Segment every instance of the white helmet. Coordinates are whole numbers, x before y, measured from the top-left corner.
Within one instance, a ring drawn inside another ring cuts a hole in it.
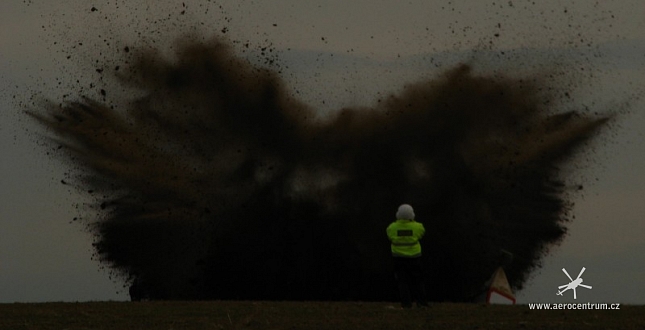
[[[396,216],[397,219],[401,219],[414,220],[415,216],[413,208],[408,204],[402,204],[398,209]]]

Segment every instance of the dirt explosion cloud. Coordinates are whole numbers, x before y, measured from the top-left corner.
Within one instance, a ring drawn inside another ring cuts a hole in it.
[[[216,39],[205,43],[186,39],[176,45],[176,58],[170,59],[154,51],[132,51],[134,59],[119,78],[122,85],[140,92],[124,109],[110,107],[104,102],[87,98],[61,105],[53,103],[31,114],[52,131],[83,174],[76,184],[96,197],[97,220],[91,224],[98,259],[135,282],[153,299],[220,299],[395,300],[396,295],[385,229],[400,203],[410,203],[428,231],[423,241],[426,280],[432,301],[468,301],[475,296],[500,262],[500,249],[512,252],[515,260],[506,269],[512,286],[519,289],[544,256],[547,248],[563,239],[569,205],[560,167],[571,161],[573,153],[608,120],[575,112],[557,113],[543,80],[535,77],[515,78],[474,74],[467,64],[448,69],[440,77],[410,85],[400,93],[381,100],[375,108],[345,108],[329,118],[320,118],[314,109],[292,97],[276,72],[255,66],[235,55],[228,43]]]

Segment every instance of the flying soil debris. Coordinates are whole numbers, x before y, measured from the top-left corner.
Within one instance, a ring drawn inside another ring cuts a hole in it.
[[[511,251],[516,259],[505,269],[512,286],[518,290],[543,257],[547,248],[563,239],[568,204],[559,167],[572,159],[573,152],[598,131],[608,118],[593,118],[577,112],[557,113],[544,81],[538,77],[522,79],[474,74],[468,65],[454,66],[438,78],[410,85],[399,94],[383,99],[375,108],[345,108],[330,118],[320,118],[313,109],[292,97],[276,72],[255,66],[236,56],[229,45],[221,41],[198,42],[185,39],[176,46],[176,58],[169,59],[154,51],[130,50],[133,60],[119,70],[121,84],[143,92],[122,109],[88,98],[60,105],[53,103],[31,114],[53,131],[57,140],[81,169],[77,186],[94,192],[98,217],[90,223],[98,258],[118,273],[128,276],[150,299],[221,299],[396,300],[385,228],[402,202],[411,204],[428,231],[423,243],[429,296],[434,301],[463,301],[471,299],[498,266],[500,249]]]

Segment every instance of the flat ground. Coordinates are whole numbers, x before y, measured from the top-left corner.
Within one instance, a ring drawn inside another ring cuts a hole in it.
[[[336,330],[375,329],[502,329],[645,329],[645,306],[620,306],[620,310],[532,310],[526,305],[511,306],[449,303],[433,304],[429,308],[404,310],[392,308],[398,306],[392,303],[330,302],[268,302],[213,301],[207,302],[98,302],[83,303],[0,304],[0,329],[124,329],[332,329]]]

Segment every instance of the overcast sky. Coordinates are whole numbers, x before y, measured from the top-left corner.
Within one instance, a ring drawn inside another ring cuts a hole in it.
[[[515,74],[524,62],[528,70],[563,63],[569,65],[573,101],[568,106],[592,112],[620,111],[620,115],[600,139],[595,140],[570,173],[571,182],[581,182],[586,189],[572,195],[574,220],[568,224],[569,234],[560,247],[555,247],[518,297],[518,303],[573,301],[572,297],[555,296],[556,288],[568,282],[562,267],[574,276],[585,266],[584,281],[594,289],[578,289],[578,302],[645,303],[645,206],[645,144],[642,139],[645,128],[645,3],[638,0],[606,1],[386,1],[382,0],[272,1],[101,1],[35,1],[7,0],[0,2],[0,249],[0,302],[126,300],[127,292],[92,257],[91,235],[74,218],[83,212],[84,197],[59,182],[71,168],[63,161],[49,157],[37,134],[43,132],[23,114],[23,105],[32,106],[33,95],[61,100],[63,95],[80,91],[76,84],[91,84],[98,60],[109,62],[120,48],[145,41],[163,48],[182,34],[194,30],[206,35],[223,35],[236,43],[241,53],[248,41],[254,50],[268,45],[277,55],[283,74],[294,93],[323,112],[349,105],[372,105],[378,94],[396,92],[406,84],[430,77],[460,60],[470,60],[480,72]],[[509,61],[489,58],[502,53],[521,54]],[[255,53],[249,51],[241,56],[253,57]],[[97,93],[88,87],[87,94]]]

